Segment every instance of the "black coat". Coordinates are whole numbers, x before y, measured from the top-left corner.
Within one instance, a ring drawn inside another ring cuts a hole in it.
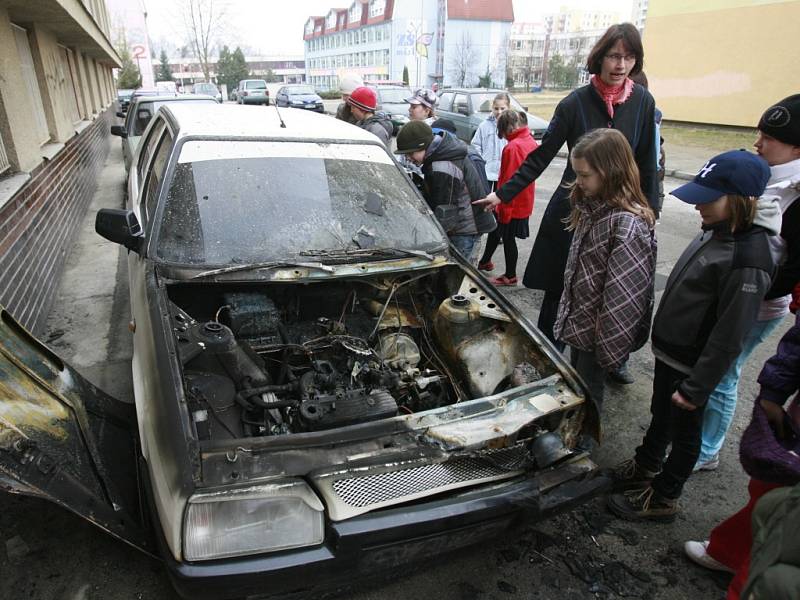
[[[540,146],[530,153],[515,175],[495,192],[504,201],[510,201],[545,170],[565,142],[570,152],[581,136],[592,129],[612,127],[623,133],[630,143],[639,169],[642,189],[646,198],[657,213],[659,198],[656,171],[657,163],[655,139],[655,101],[645,88],[635,83],[630,97],[622,104],[615,106],[615,118],[609,118],[605,103],[592,85],[588,84],[574,91],[559,103]],[[553,195],[545,211],[523,279],[525,287],[560,293],[563,288],[563,278],[572,235],[565,228],[563,220],[570,213],[569,193],[564,185],[575,181],[575,175],[568,160],[567,165],[558,188]]]

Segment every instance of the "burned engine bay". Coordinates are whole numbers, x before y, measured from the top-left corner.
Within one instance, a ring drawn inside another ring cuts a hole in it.
[[[218,284],[172,284],[168,286],[172,324],[183,374],[185,399],[199,440],[282,435],[328,429],[423,411],[497,393],[550,375],[556,370],[532,339],[459,269],[435,269],[429,271],[308,283]]]

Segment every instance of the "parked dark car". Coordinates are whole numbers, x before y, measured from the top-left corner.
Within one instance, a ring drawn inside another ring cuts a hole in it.
[[[134,91],[133,89],[117,89],[117,95],[118,111],[123,113],[127,111],[132,96]]]
[[[584,433],[597,434],[597,413],[575,373],[543,335],[472,266],[449,248],[446,235],[401,167],[372,134],[332,118],[297,110],[260,112],[237,106],[191,106],[181,103],[161,106],[147,130],[130,173],[126,209],[100,209],[96,223],[98,233],[128,249],[135,411],[96,389],[0,309],[0,425],[0,479],[7,490],[53,500],[139,549],[160,553],[178,593],[187,598],[295,597],[396,570],[403,565],[509,533],[603,491],[608,483],[576,441]]]
[[[442,92],[436,110],[437,117],[446,118],[454,122],[459,138],[469,143],[478,127],[490,114],[494,97],[505,90],[480,88],[450,88]],[[549,122],[531,114],[515,99],[513,95],[509,94],[511,99],[511,108],[526,112],[530,130],[535,139],[540,140],[548,127]]]
[[[411,97],[412,93],[411,89],[407,86],[374,84],[368,83],[375,91],[377,95],[377,110],[383,112],[391,120],[393,127],[393,135],[396,135],[401,127],[409,121],[409,116],[408,112],[409,106],[405,99]]]
[[[312,86],[300,84],[294,84],[281,87],[278,91],[275,97],[275,105],[281,107],[290,107],[303,109],[323,113],[324,107],[322,99],[316,92]]]

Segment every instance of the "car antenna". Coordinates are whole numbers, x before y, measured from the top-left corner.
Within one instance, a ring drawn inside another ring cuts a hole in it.
[[[276,103],[275,102],[274,106],[280,122],[280,127],[282,128],[286,128],[286,125],[281,116],[278,107]]]

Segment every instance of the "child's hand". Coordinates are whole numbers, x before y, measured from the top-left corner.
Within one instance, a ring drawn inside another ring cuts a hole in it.
[[[483,207],[486,212],[490,211],[496,206],[500,204],[501,202],[500,198],[493,192],[484,198],[473,201],[472,204],[474,205]]]
[[[682,395],[679,391],[675,391],[672,396],[671,399],[674,404],[680,408],[685,410],[694,411],[697,407],[686,399]]]

